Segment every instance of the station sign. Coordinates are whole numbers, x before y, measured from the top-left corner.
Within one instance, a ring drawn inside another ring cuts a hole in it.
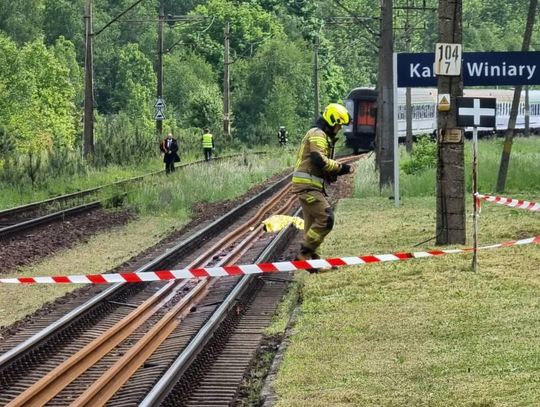
[[[536,51],[532,52],[464,52],[462,60],[462,71],[464,86],[535,85],[540,85],[540,52]],[[435,53],[398,53],[397,58],[397,87],[436,87],[437,83]]]

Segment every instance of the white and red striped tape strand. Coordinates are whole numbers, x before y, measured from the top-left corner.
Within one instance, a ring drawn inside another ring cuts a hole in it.
[[[480,207],[480,199],[490,202],[499,204],[514,208],[523,209],[532,211],[536,212],[540,212],[540,203],[531,202],[522,200],[515,199],[503,197],[486,195],[478,193],[473,194],[477,200],[477,206]]]
[[[399,253],[352,257],[332,258],[302,261],[290,261],[244,265],[233,265],[229,266],[171,270],[164,270],[145,272],[133,272],[106,274],[62,276],[27,277],[11,278],[0,278],[0,283],[23,284],[56,284],[69,283],[100,284],[134,282],[163,281],[167,280],[230,276],[294,271],[303,269],[320,268],[335,266],[360,265],[370,263],[397,261],[418,258],[424,258],[457,253],[472,252],[473,248],[457,249],[435,250],[420,252]],[[496,248],[540,243],[540,236],[480,247],[476,250],[494,249]]]

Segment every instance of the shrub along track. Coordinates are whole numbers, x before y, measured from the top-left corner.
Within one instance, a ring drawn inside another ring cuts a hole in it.
[[[194,367],[181,366],[179,371],[187,374],[181,379],[180,373],[165,374],[174,378],[173,382],[164,385],[153,391],[155,397],[169,405],[178,405],[182,403],[197,405],[206,401],[213,403],[219,400],[232,402],[238,390],[238,384],[256,351],[262,335],[262,328],[268,324],[274,309],[286,286],[287,277],[267,280],[259,278],[249,278],[244,287],[259,285],[267,293],[257,298],[252,297],[253,289],[244,289],[242,299],[234,299],[224,309],[232,312],[215,319],[226,320],[225,327],[215,332],[216,327],[211,328],[214,338],[198,358],[196,353],[187,356],[183,355],[184,361],[195,361]],[[182,323],[180,331],[166,339],[162,350],[158,350],[144,365],[111,400],[111,405],[131,405],[145,395],[157,378],[151,373],[157,371],[157,377],[162,376],[164,367],[171,364],[171,349],[184,349],[196,331],[195,326],[200,325],[210,317],[210,310],[217,308],[235,283],[228,278],[208,282],[208,286],[201,282],[195,285],[210,294],[200,303],[195,312],[183,311],[185,319]],[[148,329],[156,323],[156,316],[152,315],[140,324],[135,337],[124,343],[106,356],[101,362],[70,385],[53,400],[51,405],[68,405],[85,388],[113,364],[121,366],[129,363],[119,359],[119,355],[131,353],[130,345],[148,333]],[[128,286],[122,297],[108,300],[107,306],[112,307],[118,315],[116,321],[109,318],[104,327],[109,327],[130,313],[132,304],[144,302],[150,291],[158,290],[155,283]],[[0,374],[3,395],[8,390],[12,395],[21,392],[20,380],[26,380],[29,373],[11,372],[6,368]],[[203,387],[191,394],[191,402],[185,389],[194,387],[189,383],[189,377],[198,377],[210,366],[207,353],[214,354],[220,349],[225,352],[210,371],[210,379],[202,383]],[[99,390],[92,386],[82,397],[91,405],[101,404],[104,399],[98,399],[109,392],[108,398],[117,390]],[[30,370],[37,369],[42,376],[48,369],[35,354],[30,358],[34,362],[18,362],[9,364],[22,366],[31,365]],[[192,282],[186,285],[177,283],[167,284],[176,287],[177,293],[163,293],[169,299],[183,296]],[[35,389],[27,393],[29,406],[39,402],[39,395]],[[106,387],[121,375],[114,369],[113,379],[102,379]],[[153,262],[153,267],[167,268],[162,258]],[[222,262],[233,263],[236,258],[224,253]],[[244,262],[252,262],[257,255],[249,252]],[[55,360],[64,359],[64,368],[66,358],[55,353]],[[223,385],[230,382],[233,386],[224,390]],[[230,334],[235,326],[241,330],[236,333]],[[87,318],[82,325],[94,324]],[[156,399],[150,399],[146,405],[152,405]],[[250,234],[257,236],[260,227]],[[74,347],[71,339],[66,348]],[[157,314],[167,313],[164,309],[160,309]],[[200,351],[209,339],[204,339]],[[219,378],[223,373],[227,376],[224,380]],[[216,246],[209,250],[215,254]],[[73,377],[71,371],[67,370],[68,376]],[[240,255],[247,250],[240,248]],[[216,400],[216,383],[218,388],[218,395]],[[93,319],[102,318],[94,314]],[[178,315],[170,317],[176,321]],[[227,344],[227,338],[234,342]],[[45,353],[51,353],[52,349],[48,349]],[[179,385],[173,385],[180,379]],[[173,393],[166,395],[173,388]],[[249,219],[252,215],[243,216]]]

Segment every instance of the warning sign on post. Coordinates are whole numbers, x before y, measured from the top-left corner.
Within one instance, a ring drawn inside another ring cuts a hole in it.
[[[450,94],[439,94],[438,97],[438,106],[437,104],[438,111],[449,111],[450,109]]]

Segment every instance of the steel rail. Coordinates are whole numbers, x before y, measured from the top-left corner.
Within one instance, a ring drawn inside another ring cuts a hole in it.
[[[78,406],[86,406],[101,405],[107,402],[137,370],[157,349],[179,324],[194,304],[193,302],[176,305],[136,344],[119,360],[73,402]],[[260,222],[263,216],[276,205],[290,189],[288,184],[266,204],[258,210],[254,217],[231,233],[207,250],[205,254],[193,261],[188,267],[197,267],[208,263],[216,254],[216,248],[232,244],[238,236],[251,230],[253,225]],[[258,225],[249,235],[233,248],[231,252],[220,260],[218,265],[223,265],[230,261],[234,261],[240,258],[244,253],[248,244],[252,244],[262,230],[262,225]],[[207,278],[201,281],[197,287],[205,288],[205,293],[209,289],[210,283],[216,280]],[[286,204],[277,211],[282,213],[290,208],[292,200],[291,197]],[[201,296],[199,294],[195,300],[200,300]]]
[[[250,284],[254,276],[250,275],[242,277],[242,279],[208,321],[199,331],[180,355],[147,395],[138,406],[140,407],[152,407],[161,404],[193,362],[208,342],[237,300],[246,290]],[[270,257],[270,253],[292,232],[294,226],[290,225],[282,230],[255,262],[261,262],[268,261]],[[347,162],[356,161],[359,157],[347,157],[339,160],[342,162]],[[295,197],[291,197],[286,206],[292,206]],[[299,214],[300,210],[296,210],[295,215]]]
[[[206,237],[225,227],[238,217],[247,212],[250,207],[255,205],[271,194],[278,188],[288,181],[291,175],[287,175],[256,195],[203,228],[177,244],[168,252],[164,253],[137,269],[136,272],[140,272],[158,269],[172,257],[176,256],[180,253],[186,252],[193,249]],[[115,294],[124,287],[125,283],[114,284],[114,285],[68,313],[45,329],[37,333],[0,356],[0,371],[6,368],[32,349],[38,347],[55,334],[77,320],[96,306]]]
[[[253,280],[253,275],[242,276],[240,281],[228,295],[223,302],[206,323],[197,333],[187,346],[151,390],[143,400],[139,403],[139,407],[153,407],[161,404],[175,385],[209,340],[220,324],[225,318],[227,314],[235,305],[238,298],[245,293]],[[294,228],[290,225],[279,233],[258,257],[254,262],[261,262],[268,261],[275,252],[283,243]]]
[[[177,295],[185,283],[180,284],[176,281],[171,281],[134,311],[71,357],[41,379],[10,402],[7,406],[41,405],[46,403],[54,397],[68,385],[123,341],[160,309],[167,301],[163,300],[164,297],[169,299]],[[155,348],[148,350],[142,345],[129,354],[136,355],[143,362],[147,359],[136,354],[143,352],[149,357],[168,335],[175,328],[179,322],[178,315],[185,312],[185,308],[189,304],[183,303],[166,315],[165,321],[159,323],[145,342],[153,341]],[[252,219],[241,227],[226,236],[222,241],[231,242],[243,231],[247,231],[250,226],[260,221],[262,217],[272,206],[277,204],[282,197],[289,189],[288,184],[262,208],[257,213]],[[207,253],[204,259],[199,258],[187,267],[201,267],[208,263],[215,254],[213,246]],[[196,298],[200,299],[207,289],[211,280],[206,278],[196,286],[197,293]],[[120,379],[121,375],[114,375],[116,383],[123,383]],[[111,396],[116,392],[117,388],[115,386],[107,393]],[[130,373],[124,373],[124,377],[129,378],[134,371]],[[135,371],[141,364],[135,363]],[[161,340],[153,340],[157,335]],[[125,361],[120,366],[125,367]],[[160,305],[155,304],[161,300]],[[88,399],[88,393],[84,396]],[[102,395],[101,391],[96,393]]]
[[[15,224],[6,227],[0,228],[0,237],[5,237],[21,231],[29,229],[39,225],[49,223],[53,220],[60,219],[80,213],[88,212],[101,207],[101,202],[96,201],[86,204],[80,205],[75,207],[60,211],[37,218],[28,220]]]
[[[102,185],[84,190],[61,195],[43,200],[6,209],[0,210],[0,218],[11,216],[36,209],[53,203],[66,201],[70,199],[83,197],[112,186],[117,186],[141,180],[145,178],[164,173],[164,170],[160,170],[138,176],[116,181],[109,184]],[[183,164],[175,167],[179,169],[193,165],[204,163],[206,163],[205,159]],[[224,156],[216,157],[212,161],[218,161],[224,159],[240,157],[243,154],[232,154]],[[252,152],[249,154],[268,154],[264,151],[257,151],[256,152]]]

